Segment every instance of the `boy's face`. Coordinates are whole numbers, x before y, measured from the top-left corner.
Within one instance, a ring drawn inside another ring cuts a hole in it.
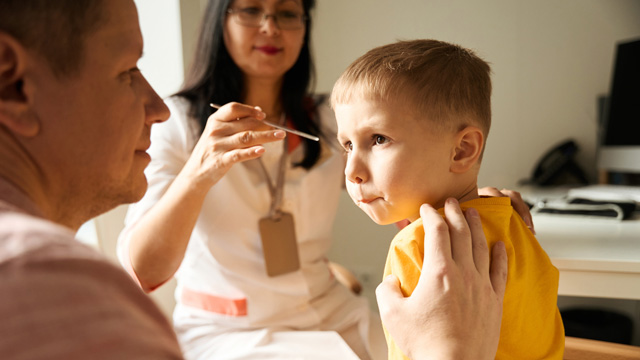
[[[429,126],[428,119],[419,118],[399,105],[381,104],[371,101],[356,99],[353,103],[336,105],[335,110],[338,127],[338,139],[347,153],[345,174],[347,191],[356,204],[375,222],[382,225],[393,223],[405,219],[413,220],[418,219],[420,204],[427,203],[440,208],[453,187],[453,181],[450,169],[450,163],[455,153],[455,133],[435,130]]]

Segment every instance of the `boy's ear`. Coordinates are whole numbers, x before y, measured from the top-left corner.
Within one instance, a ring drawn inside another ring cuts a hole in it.
[[[24,83],[26,63],[28,58],[28,54],[25,48],[14,38],[3,32],[0,32],[0,124],[16,135],[26,137],[32,137],[36,135],[40,129],[40,125],[30,106],[26,92]]]
[[[456,133],[455,140],[455,148],[450,167],[450,171],[454,173],[465,173],[478,163],[482,154],[484,143],[484,136],[482,131],[478,127],[472,126],[468,126]]]

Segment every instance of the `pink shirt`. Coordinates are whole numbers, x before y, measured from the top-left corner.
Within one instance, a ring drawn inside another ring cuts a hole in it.
[[[0,357],[6,359],[182,359],[180,349],[170,324],[149,298],[134,284],[125,272],[110,263],[98,252],[76,241],[72,231],[42,218],[32,202],[14,187],[0,178]]]

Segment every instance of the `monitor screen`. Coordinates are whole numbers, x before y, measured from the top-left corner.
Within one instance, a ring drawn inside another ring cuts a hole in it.
[[[601,170],[636,173],[640,173],[640,39],[636,40],[623,42],[618,44],[616,49],[608,105],[605,114],[601,137],[598,166]]]

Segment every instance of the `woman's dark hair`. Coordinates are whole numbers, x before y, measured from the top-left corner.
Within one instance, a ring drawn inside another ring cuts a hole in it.
[[[233,101],[242,102],[244,75],[228,53],[223,40],[223,29],[228,7],[232,0],[209,0],[200,28],[200,32],[195,56],[182,88],[175,96],[183,97],[190,102],[190,115],[198,119],[203,129],[212,110],[208,103],[224,104]],[[319,136],[320,132],[314,105],[308,92],[314,79],[314,68],[309,46],[311,23],[310,11],[315,6],[315,0],[302,0],[303,8],[307,17],[304,42],[297,61],[285,75],[281,92],[282,108],[290,118],[296,129]],[[312,167],[320,156],[320,143],[301,138],[305,147],[305,155],[302,161],[296,165],[308,169]]]

